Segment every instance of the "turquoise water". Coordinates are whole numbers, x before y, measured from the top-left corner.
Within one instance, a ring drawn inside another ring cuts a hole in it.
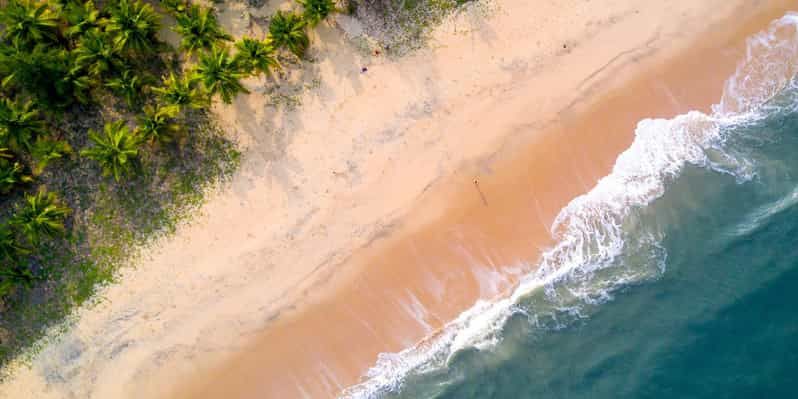
[[[552,229],[560,242],[543,256],[539,271],[529,277],[507,298],[493,303],[480,303],[449,325],[441,336],[398,354],[383,354],[368,381],[347,393],[352,397],[465,399],[472,398],[737,398],[798,397],[793,386],[798,379],[798,86],[794,77],[798,63],[798,16],[790,14],[749,42],[749,58],[741,61],[737,74],[729,79],[724,95],[710,116],[695,111],[669,120],[643,120],[638,125],[634,145],[618,158],[614,171],[585,196],[576,199],[563,210]],[[757,71],[767,71],[768,81],[752,81]]]

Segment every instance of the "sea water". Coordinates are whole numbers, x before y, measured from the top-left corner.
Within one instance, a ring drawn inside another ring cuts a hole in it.
[[[506,299],[478,303],[432,338],[400,353],[382,355],[365,382],[348,390],[343,396],[357,398],[738,398],[798,397],[794,385],[798,380],[798,81],[798,14],[788,14],[748,41],[748,52],[711,113],[692,112],[669,119],[639,121],[633,145],[619,156],[613,170],[587,194],[573,200],[559,215],[551,229],[558,243],[544,253],[536,272],[526,277]]]

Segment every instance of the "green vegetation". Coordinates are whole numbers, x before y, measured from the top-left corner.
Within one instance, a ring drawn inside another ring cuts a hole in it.
[[[334,0],[297,0],[303,7],[303,17],[309,26],[314,26],[325,19],[337,9]]]
[[[129,130],[124,121],[118,121],[111,123],[106,123],[101,134],[90,129],[88,133],[89,139],[94,143],[93,147],[82,150],[81,155],[94,160],[99,164],[102,169],[104,176],[112,176],[118,182],[124,176],[132,174],[134,163],[139,152],[140,140],[138,136]]]
[[[220,45],[211,49],[211,51],[203,53],[200,57],[199,63],[196,68],[196,75],[202,83],[206,92],[212,95],[219,94],[224,102],[228,104],[232,102],[232,98],[240,92],[248,93],[239,80],[245,76],[240,70],[234,58],[230,56],[228,50]]]
[[[272,18],[269,27],[269,33],[272,43],[279,48],[286,49],[301,59],[309,45],[309,39],[305,29],[307,22],[298,13],[278,11]]]
[[[210,121],[208,109],[215,98],[230,104],[238,93],[247,92],[241,80],[250,76],[269,75],[280,68],[280,49],[301,60],[310,45],[307,31],[336,10],[331,0],[302,0],[303,12],[278,12],[273,16],[267,38],[244,37],[228,46],[234,39],[222,29],[212,9],[182,0],[164,0],[157,3],[139,0],[111,0],[98,2],[79,0],[7,0],[0,9],[0,246],[0,368],[41,337],[46,328],[66,318],[74,307],[90,299],[98,285],[112,281],[119,267],[135,259],[145,243],[174,230],[179,222],[197,209],[207,188],[231,175],[239,163],[235,145]],[[171,28],[182,36],[179,50],[158,39],[165,12],[177,21]]]

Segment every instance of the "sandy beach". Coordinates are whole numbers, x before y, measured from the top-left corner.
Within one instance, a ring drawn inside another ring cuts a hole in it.
[[[0,388],[2,398],[304,398],[326,398],[359,381],[380,353],[396,352],[420,342],[479,300],[501,296],[534,267],[541,250],[552,243],[550,225],[561,208],[609,172],[618,154],[631,144],[636,123],[643,118],[668,117],[691,110],[706,110],[720,99],[724,83],[744,54],[746,38],[786,12],[790,1],[685,1],[641,3],[629,0],[598,2],[566,1],[542,4],[519,0],[500,0],[469,6],[435,31],[429,48],[395,59],[358,50],[351,38],[359,33],[358,21],[340,15],[334,24],[322,24],[313,38],[313,62],[302,72],[293,72],[281,86],[282,98],[266,91],[269,82],[249,81],[250,94],[215,110],[223,127],[238,138],[244,148],[243,168],[230,185],[212,196],[199,218],[159,245],[150,257],[105,290],[98,305],[81,309],[71,329],[48,343],[28,367],[21,367]],[[260,33],[258,25],[242,17],[245,4],[224,3],[221,14],[233,34]]]

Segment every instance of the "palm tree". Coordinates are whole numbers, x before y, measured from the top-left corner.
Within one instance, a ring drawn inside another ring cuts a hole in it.
[[[116,94],[124,98],[128,106],[132,108],[139,103],[144,89],[148,84],[150,79],[146,76],[137,75],[133,70],[128,69],[124,71],[116,77],[108,80],[106,86]]]
[[[309,39],[305,29],[306,24],[300,15],[293,12],[287,13],[279,10],[272,18],[269,27],[269,34],[271,41],[276,47],[285,48],[301,59],[309,45]]]
[[[31,148],[32,141],[35,137],[46,133],[45,122],[38,117],[39,111],[34,108],[32,100],[24,103],[20,101],[13,101],[7,98],[2,98],[0,101],[0,137],[4,141],[8,143],[10,148],[15,151],[27,150]]]
[[[197,5],[191,5],[185,12],[177,13],[176,16],[177,23],[174,27],[173,30],[182,36],[180,48],[191,54],[198,49],[210,50],[213,47],[220,41],[228,41],[233,40],[231,36],[224,32],[211,9],[202,7]]]
[[[16,233],[11,223],[6,222],[0,223],[0,260],[7,262],[16,262],[20,255],[26,254],[30,251],[21,244],[17,238]],[[0,273],[4,277],[8,277],[5,273]]]
[[[312,27],[316,25],[321,21],[328,17],[331,13],[337,10],[334,0],[297,0],[304,7],[303,16],[308,25]]]
[[[80,154],[98,162],[102,168],[104,177],[112,175],[117,182],[123,176],[132,172],[133,162],[138,155],[138,149],[141,143],[140,139],[135,133],[130,131],[123,120],[111,123],[106,123],[101,134],[93,130],[89,130],[89,139],[94,143],[93,147],[82,150]]]
[[[72,148],[66,141],[39,137],[34,143],[31,149],[30,154],[33,159],[34,163],[32,170],[33,174],[37,175],[41,174],[44,169],[51,161],[62,158],[64,156],[72,153]]]
[[[120,55],[120,46],[113,44],[110,35],[97,29],[91,29],[84,34],[80,39],[74,51],[75,59],[76,63],[82,67],[85,67],[90,74],[96,77],[104,74],[121,65],[122,61]]]
[[[38,245],[43,237],[54,237],[65,233],[64,220],[71,210],[62,203],[55,193],[49,192],[45,189],[40,189],[35,195],[26,195],[24,203],[17,211],[12,220],[13,224],[28,241],[28,242],[34,246]]]
[[[160,96],[161,100],[168,105],[175,105],[181,107],[188,107],[198,109],[205,108],[208,104],[208,97],[197,84],[197,80],[192,76],[185,75],[178,77],[170,72],[169,76],[164,76],[162,86],[152,88],[153,92]]]
[[[137,132],[138,136],[152,144],[157,142],[162,143],[168,143],[174,140],[175,135],[181,131],[180,126],[172,122],[172,119],[176,117],[179,113],[180,108],[176,105],[169,105],[156,107],[150,106],[145,106],[143,114],[138,117],[138,123]]]
[[[188,8],[188,3],[184,0],[160,0],[161,7],[168,12],[173,15],[178,15],[185,12]]]
[[[63,17],[67,21],[68,27],[65,32],[66,36],[70,38],[74,38],[79,37],[92,30],[98,29],[104,24],[104,20],[100,17],[100,12],[95,6],[93,1],[69,0],[63,9]]]
[[[29,175],[25,174],[23,165],[16,161],[10,161],[6,159],[0,159],[0,193],[7,194],[18,184],[27,183],[31,182],[34,179]]]
[[[86,71],[77,64],[74,54],[63,49],[50,47],[45,45],[37,45],[31,50],[26,50],[14,45],[4,45],[0,44],[0,75],[5,77],[2,82],[4,87],[11,87],[23,91],[28,95],[34,97],[39,105],[48,110],[69,105],[75,102],[88,102],[88,90],[93,84]]]
[[[275,56],[275,50],[269,40],[258,40],[248,37],[244,37],[234,44],[238,50],[235,56],[235,60],[241,70],[249,74],[260,73],[270,74],[272,69],[279,68],[279,64]]]
[[[105,30],[114,36],[114,43],[126,51],[136,53],[144,53],[151,52],[155,44],[159,42],[156,35],[160,27],[160,17],[154,10],[151,5],[140,1],[118,0],[110,9],[110,16]]]
[[[239,80],[245,76],[239,71],[235,61],[229,54],[227,50],[222,48],[214,48],[209,52],[201,54],[200,59],[195,71],[197,76],[203,84],[206,90],[210,95],[219,94],[225,103],[231,103],[234,96],[240,92],[249,93]]]
[[[0,11],[0,22],[5,26],[4,39],[13,41],[17,41],[24,46],[31,47],[36,44],[48,41],[53,42],[57,41],[58,37],[58,16],[48,8],[47,3],[33,0],[9,0],[6,4]]]

